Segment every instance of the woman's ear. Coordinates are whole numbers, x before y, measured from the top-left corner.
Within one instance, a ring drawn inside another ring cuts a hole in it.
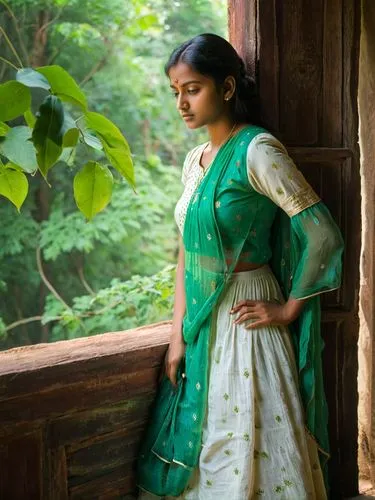
[[[232,76],[228,76],[225,80],[223,84],[224,95],[224,99],[225,101],[229,101],[233,96],[235,92],[236,88],[236,82],[234,77]]]

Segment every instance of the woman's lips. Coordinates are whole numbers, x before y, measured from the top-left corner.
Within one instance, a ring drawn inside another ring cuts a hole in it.
[[[192,114],[183,114],[182,116],[184,120],[190,120],[194,118],[194,115]]]

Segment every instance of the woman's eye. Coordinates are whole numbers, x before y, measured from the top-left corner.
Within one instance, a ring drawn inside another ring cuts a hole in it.
[[[188,89],[188,93],[191,95],[196,95],[194,94],[198,93],[199,89]]]
[[[172,94],[176,99],[178,97],[179,93],[177,92],[172,92]]]

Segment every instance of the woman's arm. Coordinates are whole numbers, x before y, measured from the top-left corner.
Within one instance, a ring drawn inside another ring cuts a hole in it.
[[[176,273],[175,292],[174,305],[174,309],[172,325],[172,333],[171,338],[177,338],[182,337],[182,324],[186,306],[185,291],[184,281],[185,267],[185,262],[184,249],[181,237],[179,237],[179,249]]]
[[[180,237],[179,239],[179,250],[176,274],[174,309],[171,333],[170,342],[165,361],[165,371],[172,384],[175,386],[177,382],[176,377],[178,367],[185,353],[185,344],[183,338],[182,324],[186,306],[184,279],[185,269],[184,248]]]
[[[343,242],[341,234],[324,203],[318,197],[295,166],[285,149],[277,140],[268,134],[262,134],[248,149],[248,170],[249,182],[256,191],[269,198],[289,215],[291,222],[291,252],[298,248],[298,261],[295,261],[295,267],[292,279],[292,287],[287,302],[283,305],[258,301],[242,301],[235,305],[231,313],[238,313],[235,323],[241,323],[249,319],[254,320],[248,328],[254,328],[268,324],[288,324],[297,318],[309,297],[337,288],[340,284],[341,270],[341,257],[343,249]]]

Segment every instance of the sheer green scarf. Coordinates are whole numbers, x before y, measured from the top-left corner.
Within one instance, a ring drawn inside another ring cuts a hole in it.
[[[161,496],[167,495],[176,496],[182,493],[186,486],[193,470],[197,466],[201,447],[201,438],[206,409],[208,382],[210,335],[213,308],[223,292],[237,262],[243,246],[251,231],[254,218],[242,224],[236,243],[231,250],[231,265],[227,267],[220,233],[215,216],[215,198],[227,180],[228,171],[236,168],[235,153],[240,147],[245,159],[247,146],[256,135],[265,131],[253,125],[243,129],[221,147],[212,165],[192,196],[187,212],[184,228],[186,312],[183,325],[183,333],[186,344],[185,358],[178,369],[178,389],[174,389],[166,376],[161,382],[140,452],[138,463],[138,485],[145,490]],[[315,300],[303,311],[299,324],[299,331],[295,336],[296,355],[300,370],[301,393],[307,414],[307,424],[312,434],[317,437],[321,447],[327,447],[325,424],[326,420],[324,398],[322,387],[319,334],[319,303]],[[298,260],[298,249],[290,260],[290,269],[276,272],[280,280],[285,280],[288,291],[290,271]],[[290,228],[289,219],[281,217],[280,225]],[[281,236],[275,245],[283,245],[281,251],[275,250],[275,256],[285,250]],[[284,239],[289,232],[282,230],[281,233]],[[279,266],[275,258],[275,268]]]

